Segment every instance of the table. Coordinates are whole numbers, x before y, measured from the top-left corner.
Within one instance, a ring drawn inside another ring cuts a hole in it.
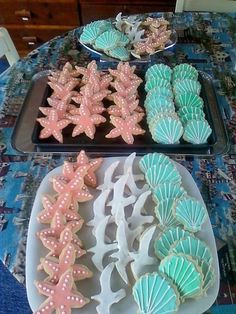
[[[200,190],[206,204],[212,224],[217,244],[221,275],[221,281],[219,294],[215,304],[207,313],[236,313],[236,224],[236,117],[234,113],[236,105],[236,14],[200,13],[183,13],[179,14],[165,13],[164,16],[173,23],[178,32],[179,38],[175,47],[156,56],[158,62],[170,62],[174,65],[183,62],[191,63],[199,69],[209,73],[214,79],[214,84],[223,117],[226,124],[230,142],[230,147],[227,154],[204,158],[177,156],[174,159],[181,163],[190,171]],[[21,282],[25,283],[25,251],[28,225],[30,214],[36,191],[42,179],[50,170],[59,165],[66,159],[73,158],[73,154],[22,154],[11,147],[11,136],[16,118],[28,89],[32,75],[42,70],[62,68],[66,61],[76,64],[84,65],[90,61],[93,56],[78,46],[77,38],[78,28],[66,34],[53,39],[31,53],[0,77],[0,174],[0,257],[15,277]]]

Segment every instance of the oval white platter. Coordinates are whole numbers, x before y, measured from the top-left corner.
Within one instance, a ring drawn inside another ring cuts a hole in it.
[[[26,255],[26,286],[28,299],[32,310],[35,311],[46,298],[40,295],[34,285],[34,280],[42,280],[47,276],[42,272],[36,270],[41,257],[45,256],[48,252],[42,245],[36,236],[36,232],[43,229],[49,225],[38,224],[36,216],[42,209],[41,199],[43,194],[49,194],[54,195],[55,193],[49,180],[51,177],[61,173],[62,167],[58,167],[51,171],[42,181],[37,192],[31,214],[28,233]],[[198,299],[190,299],[180,306],[178,314],[200,314],[207,310],[214,302],[218,294],[219,286],[219,269],[217,253],[214,235],[209,217],[207,215],[207,219],[204,223],[201,231],[197,233],[198,238],[205,241],[211,250],[213,257],[213,266],[215,273],[215,282],[213,286],[209,288],[206,295],[202,296]],[[131,285],[127,288],[119,277],[115,273],[111,288],[115,291],[122,287],[127,289],[127,297],[122,300],[117,304],[112,305],[111,310],[111,314],[125,313],[130,314],[137,313],[138,308],[133,299],[131,292]],[[94,272],[94,276],[90,279],[79,281],[77,286],[79,291],[87,297],[95,295],[100,292],[99,280],[100,274],[93,265],[91,261],[91,256],[88,252],[86,256],[81,258],[79,262],[89,267]],[[199,190],[191,175],[186,168],[176,162],[175,164],[182,177],[182,183],[188,194],[193,197],[204,203]],[[114,162],[119,160],[120,162],[115,175],[119,175],[123,173],[123,164],[126,157],[112,157],[105,158],[101,167],[97,172],[98,184],[102,184],[105,170]],[[93,218],[93,201],[98,196],[100,191],[93,189],[89,191],[94,195],[94,199],[88,202],[80,204],[79,212],[86,222]],[[95,243],[95,239],[91,231],[92,229],[85,224],[78,234],[84,244],[85,249],[92,247]],[[72,310],[72,313],[91,314],[96,313],[97,302],[92,301],[82,309]],[[145,208],[153,212],[154,204],[151,199],[146,202]],[[134,173],[139,173],[138,164],[140,157],[136,157],[134,164]],[[149,268],[149,271],[157,271],[158,261],[157,266]],[[133,286],[134,279],[130,282]],[[104,263],[108,262],[105,257]],[[152,256],[153,250],[150,252]]]

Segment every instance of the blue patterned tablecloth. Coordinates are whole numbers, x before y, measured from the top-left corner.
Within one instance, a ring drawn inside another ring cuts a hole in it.
[[[165,62],[173,65],[183,62],[191,63],[199,69],[212,75],[217,96],[230,139],[230,149],[228,153],[222,156],[202,158],[177,156],[174,158],[188,168],[199,188],[206,204],[212,224],[217,244],[221,275],[220,290],[215,304],[208,313],[236,313],[236,197],[236,119],[235,115],[236,101],[236,14],[190,13],[175,14],[168,13],[164,15],[174,26],[178,32],[178,42],[175,47],[156,56],[157,61]],[[33,75],[41,70],[62,68],[66,61],[76,64],[84,65],[90,61],[94,56],[80,47],[77,40],[79,29],[76,29],[63,36],[57,37],[48,42],[19,62],[0,77],[0,220],[0,258],[19,281],[25,283],[25,253],[27,230],[32,206],[37,189],[43,177],[51,170],[62,163],[66,159],[73,156],[66,155],[38,154],[21,154],[13,149],[11,145],[11,136],[16,118],[28,90],[30,81]]]

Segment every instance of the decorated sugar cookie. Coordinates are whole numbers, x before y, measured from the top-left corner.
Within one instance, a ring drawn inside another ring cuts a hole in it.
[[[39,238],[44,237],[52,237],[59,238],[62,232],[65,228],[69,228],[72,232],[73,235],[72,242],[73,243],[77,244],[82,245],[81,241],[80,240],[76,234],[81,228],[84,222],[84,220],[83,219],[75,220],[67,222],[65,217],[60,210],[56,210],[51,222],[50,227],[51,228],[46,228],[36,233]]]
[[[40,223],[50,223],[56,211],[60,210],[62,214],[66,216],[68,214],[70,214],[74,216],[75,220],[80,220],[81,218],[78,213],[71,212],[69,208],[71,201],[71,197],[70,193],[65,193],[61,195],[56,199],[48,195],[44,195],[42,198],[42,201],[44,209],[38,214],[37,218]]]
[[[95,301],[99,302],[99,304],[96,308],[98,314],[109,314],[110,312],[110,308],[112,304],[117,303],[126,296],[126,293],[124,289],[121,289],[115,292],[111,289],[111,275],[113,271],[114,267],[114,263],[109,263],[104,269],[101,274],[100,279],[101,292],[97,295],[91,297],[91,299],[95,300]]]
[[[39,138],[43,139],[48,137],[53,136],[58,142],[63,143],[63,141],[62,130],[70,124],[70,120],[66,119],[60,119],[56,110],[51,110],[49,113],[48,117],[42,118],[37,118],[37,121],[41,124],[43,128],[40,132]]]
[[[51,259],[53,258],[44,258],[40,259],[41,264],[44,270],[49,276],[46,280],[55,284],[58,283],[61,277],[68,269],[72,268],[72,271],[73,277],[75,281],[84,279],[92,277],[92,273],[86,266],[79,264],[75,264],[75,258],[76,252],[74,247],[72,244],[68,243],[62,251],[60,255],[59,254],[59,259],[58,261],[54,260]]]
[[[154,233],[156,229],[156,225],[150,227],[144,231],[140,238],[138,251],[134,252],[130,252],[130,254],[133,259],[131,263],[131,268],[133,275],[136,280],[143,274],[144,268],[145,266],[149,265],[153,265],[157,263],[157,262],[156,258],[152,257],[149,256],[149,249],[152,238]]]
[[[97,179],[95,173],[100,167],[103,161],[103,158],[97,158],[90,160],[88,158],[84,150],[81,150],[78,156],[77,155],[76,167],[86,166],[89,165],[89,167],[87,171],[87,173],[84,178],[85,182],[88,186],[96,187],[97,185]]]
[[[127,218],[128,223],[129,223],[131,228],[134,229],[138,226],[143,225],[147,223],[152,223],[154,219],[154,217],[152,216],[142,215],[142,213],[143,207],[148,197],[151,193],[151,191],[146,191],[140,195],[136,202],[133,206],[133,210],[131,216]]]
[[[56,98],[61,99],[66,95],[72,91],[78,84],[78,81],[73,79],[72,78],[69,82],[64,85],[60,83],[56,82],[48,82],[48,85],[52,88],[53,92],[52,97]]]
[[[55,285],[51,283],[47,282],[40,281],[36,281],[35,284],[38,290],[42,295],[47,296],[47,299],[43,302],[39,308],[35,313],[38,314],[44,314],[51,313],[55,311],[61,313],[70,314],[72,308],[81,308],[89,302],[89,299],[85,298],[82,294],[75,290],[73,290],[74,282],[71,268],[62,275],[58,283]]]
[[[113,189],[114,183],[112,180],[114,173],[119,164],[119,161],[115,161],[117,162],[113,162],[105,171],[103,184],[100,185],[96,188],[99,190],[103,190],[101,191]]]
[[[105,255],[109,252],[114,250],[117,249],[117,243],[111,243],[109,244],[105,243],[105,234],[106,228],[110,218],[110,216],[106,216],[103,220],[101,220],[99,224],[96,228],[95,236],[96,238],[96,245],[87,250],[89,252],[93,253],[92,260],[94,264],[99,271],[103,271],[103,259]]]
[[[73,236],[72,232],[69,228],[65,228],[62,232],[60,236],[59,240],[55,238],[51,237],[43,237],[45,236],[40,237],[41,240],[43,244],[46,248],[50,250],[50,253],[46,256],[53,256],[58,257],[61,253],[64,247],[68,244],[70,244],[74,246],[76,257],[80,257],[86,253],[86,251],[81,248],[78,244],[72,244],[72,240]]]
[[[126,270],[126,267],[130,261],[134,260],[133,259],[130,255],[127,241],[125,233],[125,226],[123,221],[121,221],[117,228],[116,236],[117,244],[118,251],[112,254],[111,257],[117,259],[116,263],[115,261],[116,268],[121,277],[127,285],[129,281]]]

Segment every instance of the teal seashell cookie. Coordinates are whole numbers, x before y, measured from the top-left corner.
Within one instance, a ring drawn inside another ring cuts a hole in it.
[[[182,123],[178,119],[171,117],[164,117],[160,119],[159,119],[151,131],[153,140],[157,142],[157,143],[168,144],[173,144],[178,142],[181,137],[183,133],[183,128]]]
[[[187,195],[187,193],[183,187],[177,184],[173,184],[172,182],[164,182],[164,183],[157,185],[159,186],[155,189],[154,190],[152,195],[155,203],[158,203],[166,199],[171,198],[176,199],[180,199]]]
[[[195,107],[202,108],[204,103],[203,104],[203,99],[198,95],[190,92],[186,92],[182,94],[177,94],[175,97],[175,103],[179,108],[185,106],[191,106]]]
[[[138,306],[140,314],[169,314],[177,312],[180,303],[179,298],[179,294],[175,286],[170,283],[166,278],[157,273],[147,273],[138,279],[133,287],[132,292],[134,299]]]
[[[119,39],[120,37],[118,32],[114,30],[109,30],[99,35],[95,41],[94,47],[99,50],[107,51],[111,50],[117,46],[119,41]]]
[[[201,144],[206,143],[208,139],[212,132],[212,130],[210,126],[206,120],[191,120],[185,125],[183,137],[184,140],[193,144]]]
[[[204,118],[205,117],[205,113],[204,112],[201,108],[192,106],[185,106],[181,107],[178,111],[178,115],[181,117],[185,115],[186,114],[195,114],[200,116]]]
[[[158,165],[163,164],[161,165],[167,164],[171,164],[171,161],[169,157],[161,153],[148,153],[141,158],[139,162],[139,167],[142,172],[146,174],[147,170],[155,165]]]
[[[196,78],[198,75],[198,70],[194,67],[192,65],[185,63],[181,63],[183,64],[176,65],[173,70],[173,75],[179,73],[184,72],[191,73],[195,74]]]
[[[169,255],[171,247],[176,241],[181,239],[191,234],[180,227],[178,226],[176,227],[172,227],[164,231],[160,234],[158,238],[155,239],[154,244],[154,250],[155,254],[159,259],[163,259],[165,257]]]
[[[149,168],[145,174],[145,178],[147,182],[152,189],[155,189],[158,185],[163,183],[169,181],[175,184],[177,184],[181,182],[181,177],[178,171],[172,163],[167,163],[169,164],[161,164],[155,165]]]
[[[157,120],[162,117],[171,117],[176,115],[175,110],[172,108],[168,108],[164,106],[160,106],[159,108],[156,108],[147,113],[146,119],[148,124],[150,124],[150,128],[152,124],[153,126],[153,120],[154,122],[154,127]]]
[[[180,199],[176,204],[174,211],[177,220],[182,224],[183,224],[185,229],[191,232],[196,232],[201,230],[201,227],[207,216],[207,214],[205,206],[201,203],[195,199],[187,197]]]
[[[128,37],[128,36],[121,32],[117,30],[117,31],[119,35],[119,39],[118,46],[127,46],[130,42],[129,38]]]
[[[198,95],[199,95],[201,90],[201,86],[199,82],[194,80],[188,79],[183,79],[185,80],[175,82],[173,86],[173,87],[175,94],[179,94],[188,92],[197,94]]]
[[[182,254],[190,255],[199,261],[203,260],[209,264],[211,264],[212,259],[212,255],[210,250],[206,244],[202,241],[192,236],[188,236],[185,238],[181,239],[172,245],[170,251],[175,254],[184,253]]]
[[[171,79],[172,69],[168,66],[164,64],[156,64],[150,67],[149,67],[145,74],[145,80],[148,80],[151,76],[164,79],[170,82]]]
[[[173,226],[177,226],[179,223],[176,219],[173,213],[173,211],[175,200],[174,198],[170,198],[168,199],[162,200],[162,201],[158,203],[154,210],[156,216],[159,222],[158,226],[163,230],[166,228],[172,227]]]
[[[203,260],[200,260],[202,261],[198,264],[202,271],[203,275],[203,288],[202,286],[203,292],[206,292],[214,283],[215,279],[215,275],[213,267]]]
[[[195,261],[186,256],[182,255],[169,255],[162,260],[159,267],[159,271],[171,279],[176,286],[180,294],[181,299],[183,300],[187,298],[192,298],[197,296],[201,294],[203,281],[203,276],[200,269]]]
[[[197,80],[198,78],[198,73],[186,71],[177,71],[179,72],[174,72],[173,75],[172,80],[174,83],[180,80],[187,79]]]
[[[165,96],[157,96],[159,97],[151,98],[147,98],[144,103],[144,104],[146,111],[150,112],[152,109],[157,108],[159,110],[160,107],[165,107],[171,110],[175,110],[174,104],[172,100],[169,98]]]
[[[149,100],[149,98],[153,99],[154,97],[154,99],[160,96],[164,96],[169,98],[172,99],[173,99],[173,93],[171,88],[163,87],[156,87],[152,89],[147,93],[146,100]]]
[[[151,90],[156,87],[165,87],[169,89],[171,89],[171,83],[168,81],[164,79],[156,77],[151,77],[147,82],[146,80],[145,87],[145,91],[147,92]]]
[[[118,59],[122,61],[128,61],[130,57],[130,54],[127,48],[123,47],[117,47],[113,48],[114,49],[108,51],[108,55],[109,55],[114,58]]]
[[[109,21],[105,20],[97,20],[99,21],[95,21],[90,23],[86,25],[85,25],[83,29],[86,30],[92,28],[96,28],[100,33],[100,34],[108,30],[113,29],[114,29],[114,28],[113,24]]]
[[[180,115],[180,119],[182,123],[182,124],[186,125],[189,121],[194,120],[201,121],[199,120],[204,121],[206,121],[204,117],[204,116],[198,114],[192,113],[189,113],[185,114],[181,116]]]
[[[89,28],[83,30],[83,31],[80,37],[80,41],[85,44],[94,44],[94,43],[96,39],[100,34],[100,30],[97,28],[93,27],[89,27]]]

